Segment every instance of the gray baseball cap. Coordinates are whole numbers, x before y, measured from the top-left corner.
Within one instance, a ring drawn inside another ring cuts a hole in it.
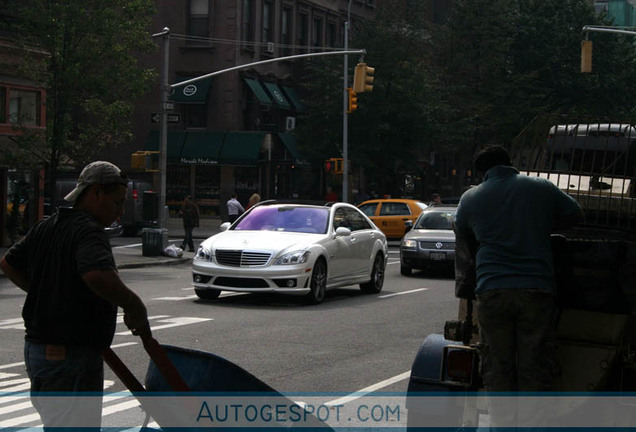
[[[91,185],[121,184],[126,186],[128,183],[128,178],[117,166],[109,162],[103,161],[96,161],[87,165],[82,171],[79,177],[75,188],[70,193],[66,195],[64,199],[70,202],[74,202],[87,187]]]

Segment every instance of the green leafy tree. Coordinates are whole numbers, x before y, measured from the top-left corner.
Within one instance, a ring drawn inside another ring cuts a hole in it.
[[[36,139],[27,133],[19,144],[22,152],[46,164],[50,197],[53,193],[58,169],[61,164],[81,166],[96,156],[104,147],[115,147],[132,139],[130,122],[134,101],[149,90],[155,78],[155,72],[139,65],[137,58],[141,53],[150,52],[155,48],[150,36],[150,25],[155,9],[153,0],[113,0],[106,2],[98,0],[4,0],[14,13],[10,30],[17,34],[29,58],[22,74],[32,79],[46,89],[47,124],[45,137]]]
[[[423,1],[407,2],[394,0],[377,3],[374,20],[361,22],[353,28],[350,46],[368,50],[364,60],[369,66],[375,68],[375,79],[372,93],[358,93],[358,109],[349,116],[349,158],[354,169],[362,168],[366,173],[366,177],[378,191],[400,195],[403,173],[417,169],[417,161],[422,159],[424,154],[436,147],[438,130],[432,119],[436,111],[441,110],[436,76],[430,63],[430,40]],[[301,120],[298,133],[304,145],[303,152],[313,155],[315,162],[342,152],[342,115],[343,103],[342,58],[311,62],[305,73],[304,92],[312,109]],[[358,59],[350,56],[349,82],[353,82],[353,71]]]
[[[472,154],[476,147],[490,143],[509,144],[514,138],[535,116],[551,114],[610,116],[623,118],[633,114],[636,79],[634,39],[614,34],[592,34],[595,43],[594,74],[580,74],[580,46],[583,35],[581,31],[584,25],[610,24],[597,15],[587,0],[521,0],[515,1],[457,0],[452,17],[447,26],[437,33],[438,40],[436,56],[445,69],[445,85],[447,97],[454,109],[453,118],[446,120],[453,130],[462,132],[455,141],[459,150]]]

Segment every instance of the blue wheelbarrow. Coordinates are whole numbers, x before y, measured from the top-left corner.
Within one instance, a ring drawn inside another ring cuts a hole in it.
[[[234,363],[208,352],[160,344],[153,337],[142,338],[144,347],[150,357],[144,387],[111,349],[104,351],[104,360],[136,398],[147,415],[146,426],[151,416],[162,429],[199,431],[207,427],[219,427],[237,430],[248,428],[286,429],[319,430],[323,432],[331,432],[332,428],[309,412],[300,404],[291,400]],[[146,431],[152,430],[144,426]]]

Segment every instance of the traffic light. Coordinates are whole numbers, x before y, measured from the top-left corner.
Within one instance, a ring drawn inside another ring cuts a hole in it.
[[[340,174],[343,173],[343,159],[341,158],[333,158],[333,160],[335,164],[335,172],[336,174]]]
[[[131,155],[131,167],[133,170],[137,170],[149,172],[155,172],[159,171],[160,160],[158,151],[137,151]]]
[[[348,94],[348,108],[347,113],[351,113],[357,109],[357,96],[356,92],[354,92],[352,88],[347,88]]]
[[[592,41],[588,40],[584,40],[581,44],[581,73],[592,73],[592,49],[593,45]]]
[[[358,63],[355,68],[354,75],[354,82],[353,91],[357,93],[367,92],[371,92],[373,88],[374,76],[374,68],[370,67],[365,63]]]
[[[335,172],[335,162],[333,159],[329,159],[325,161],[325,171],[328,172]]]

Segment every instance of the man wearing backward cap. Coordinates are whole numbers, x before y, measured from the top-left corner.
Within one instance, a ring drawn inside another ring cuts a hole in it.
[[[116,166],[106,161],[96,161],[86,166],[81,173],[76,186],[64,199],[74,204],[71,208],[62,206],[50,217],[41,221],[32,228],[23,239],[11,247],[0,261],[0,267],[12,282],[27,293],[22,313],[26,329],[24,354],[28,374],[31,381],[31,398],[42,419],[45,427],[100,427],[103,384],[103,364],[102,351],[110,345],[114,336],[118,306],[124,310],[124,321],[134,335],[151,336],[146,308],[140,298],[123,283],[118,274],[108,237],[104,229],[122,215],[127,191],[128,177]],[[66,398],[38,396],[38,392],[66,392],[70,395],[81,396],[94,391],[91,397]]]

